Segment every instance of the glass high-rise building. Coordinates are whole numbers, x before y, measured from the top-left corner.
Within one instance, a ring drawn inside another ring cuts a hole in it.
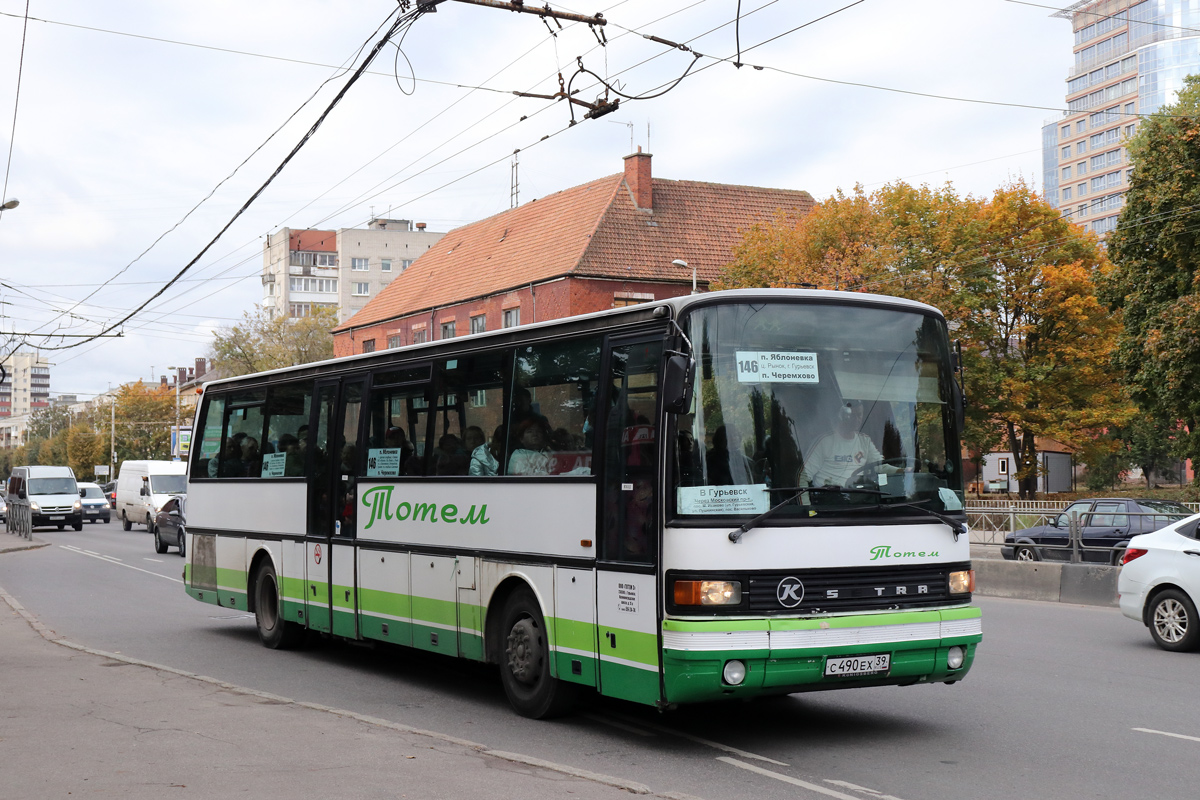
[[[1043,189],[1047,200],[1080,224],[1102,236],[1115,228],[1132,170],[1123,144],[1136,130],[1141,115],[1151,114],[1174,101],[1186,75],[1200,72],[1200,0],[1084,0],[1052,15],[1070,20],[1074,31],[1074,64],[1067,77],[1066,114],[1048,121],[1043,129]]]

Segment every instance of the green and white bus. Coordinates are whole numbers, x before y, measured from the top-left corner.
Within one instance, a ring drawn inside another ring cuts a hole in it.
[[[689,296],[208,383],[198,409],[188,478],[186,591],[197,600],[253,613],[264,646],[295,646],[308,630],[348,639],[386,642],[498,665],[507,697],[520,714],[538,718],[564,712],[579,688],[655,706],[816,690],[958,681],[969,671],[982,632],[965,528],[960,443],[962,399],[944,317],[931,306],[886,296],[806,290],[741,290]]]

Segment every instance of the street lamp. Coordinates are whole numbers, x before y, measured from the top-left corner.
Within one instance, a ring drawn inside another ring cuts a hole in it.
[[[699,293],[697,287],[697,277],[696,268],[692,266],[692,289],[691,294],[695,295]],[[676,259],[671,262],[672,265],[686,270],[689,268],[689,264],[685,261],[681,259]]]
[[[0,209],[7,210],[11,210],[16,208],[20,203],[19,199],[15,198],[9,198],[4,201],[3,204],[0,204]]]
[[[173,456],[181,459],[181,440],[180,417],[180,372],[187,368],[173,367],[167,367],[175,372],[175,436],[174,441]]]

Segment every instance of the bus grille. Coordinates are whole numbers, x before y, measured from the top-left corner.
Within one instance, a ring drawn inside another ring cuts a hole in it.
[[[749,608],[751,612],[770,614],[823,613],[849,611],[917,608],[940,605],[949,602],[948,576],[950,572],[970,568],[969,563],[952,564],[822,569],[805,569],[754,573],[748,580]],[[954,595],[954,601],[970,601],[970,595]]]

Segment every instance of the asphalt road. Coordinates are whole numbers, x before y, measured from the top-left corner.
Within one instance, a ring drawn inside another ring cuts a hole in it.
[[[702,798],[889,797],[899,800],[991,798],[1194,798],[1200,781],[1200,717],[1194,695],[1200,680],[1200,654],[1169,654],[1154,648],[1145,629],[1113,609],[977,597],[984,612],[984,640],[969,678],[958,684],[816,693],[752,702],[688,707],[669,713],[594,697],[574,717],[550,722],[527,721],[510,712],[495,670],[400,648],[370,648],[318,639],[301,651],[275,652],[258,646],[252,617],[192,601],[182,591],[182,560],[174,553],[155,555],[150,534],[113,525],[87,525],[83,532],[38,530],[50,547],[0,555],[0,585],[52,630],[76,642],[277,694],[350,710],[649,785],[657,792],[680,792]]]

